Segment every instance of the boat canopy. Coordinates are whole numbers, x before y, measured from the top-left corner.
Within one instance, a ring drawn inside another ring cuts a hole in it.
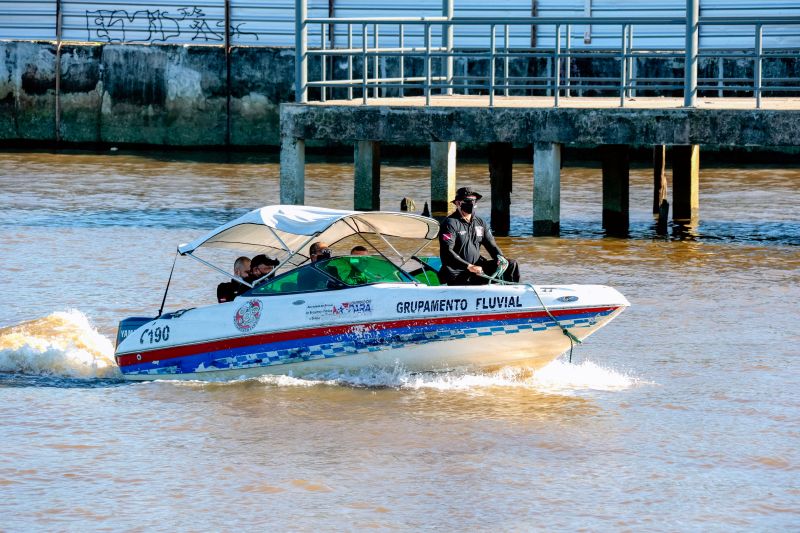
[[[180,255],[191,254],[199,248],[225,248],[260,253],[264,253],[270,250],[300,254],[306,256],[311,242],[322,241],[332,245],[343,239],[358,233],[378,233],[386,237],[433,240],[437,236],[439,225],[434,219],[404,212],[365,212],[338,210],[308,206],[286,205],[278,205],[259,208],[209,232],[195,240],[178,246]]]

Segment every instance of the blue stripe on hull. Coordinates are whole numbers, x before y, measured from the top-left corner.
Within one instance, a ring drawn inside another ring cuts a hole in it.
[[[543,331],[557,326],[548,316],[543,317],[515,319],[471,323],[465,328],[457,324],[405,327],[390,329],[377,329],[365,324],[365,334],[352,333],[275,342],[232,349],[217,350],[168,360],[131,365],[122,370],[126,374],[164,375],[288,364],[316,359],[340,357],[347,355],[470,337],[513,334],[520,331],[533,330]],[[559,317],[559,321],[567,327],[590,327],[596,324],[596,318],[608,316],[613,310],[603,312],[581,313]]]

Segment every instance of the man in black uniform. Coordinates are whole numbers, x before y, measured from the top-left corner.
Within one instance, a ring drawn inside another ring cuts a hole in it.
[[[247,257],[243,256],[236,259],[234,266],[234,274],[238,278],[232,278],[230,282],[220,283],[217,288],[218,303],[223,303],[233,301],[236,296],[243,294],[248,291],[250,287],[240,282],[239,278],[246,281],[251,282],[250,276],[251,260]]]
[[[496,243],[490,229],[482,219],[474,215],[475,205],[482,196],[468,187],[461,187],[456,193],[455,199],[452,203],[456,206],[456,210],[441,222],[439,231],[440,253],[442,265],[439,275],[441,282],[450,285],[482,285],[490,282],[480,275],[490,276],[497,270],[499,257],[503,255]],[[516,261],[508,260],[508,267],[502,276],[505,281],[519,282],[519,270]],[[479,251],[482,244],[493,260],[482,258]]]
[[[274,276],[273,270],[280,264],[280,260],[269,258],[264,254],[260,254],[253,257],[251,261],[250,272],[250,277],[244,280],[253,283],[259,280],[265,280]]]

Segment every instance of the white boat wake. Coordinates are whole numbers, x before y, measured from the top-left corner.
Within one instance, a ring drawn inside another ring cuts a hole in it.
[[[300,378],[288,376],[261,376],[253,380],[269,385],[283,387],[341,386],[364,387],[384,387],[408,390],[467,391],[489,392],[493,389],[511,389],[518,388],[553,394],[568,394],[581,391],[622,391],[647,382],[630,375],[600,366],[588,360],[577,363],[570,363],[559,359],[536,371],[525,367],[506,367],[493,372],[458,371],[437,373],[433,372],[418,373],[410,372],[398,366],[391,370],[376,368],[365,368],[353,373],[333,373]]]
[[[76,310],[71,310],[64,312],[55,312],[45,317],[0,329],[0,372],[29,375],[88,379],[103,378],[120,378],[121,374],[113,358],[113,345],[111,341],[96,330],[84,314]]]

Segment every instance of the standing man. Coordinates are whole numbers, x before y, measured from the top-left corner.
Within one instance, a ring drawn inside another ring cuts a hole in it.
[[[450,285],[487,285],[490,281],[480,275],[491,276],[497,269],[502,252],[497,245],[489,227],[482,219],[474,214],[475,206],[483,196],[470,188],[462,187],[456,193],[455,199],[452,203],[456,206],[456,210],[441,222],[439,231],[440,253],[442,265],[439,275],[441,282]],[[508,260],[508,267],[502,276],[505,281],[519,282],[519,270],[516,261]],[[481,244],[492,257],[491,261],[480,256],[480,252]]]

